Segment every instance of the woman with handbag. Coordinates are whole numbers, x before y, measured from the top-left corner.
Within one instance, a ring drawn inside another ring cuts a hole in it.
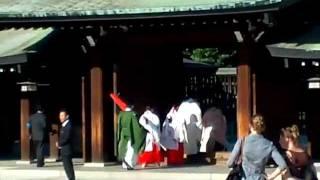
[[[236,173],[239,178],[240,173],[241,179],[248,180],[272,180],[274,179],[287,169],[287,165],[281,155],[271,141],[264,138],[262,134],[265,129],[265,124],[262,116],[256,115],[251,118],[250,124],[250,134],[243,139],[239,139],[235,145],[231,155],[228,161],[228,166],[231,168],[236,168],[233,170],[228,178],[230,179],[234,179]],[[276,163],[279,167],[271,174],[266,176],[265,169],[266,165],[271,157]]]

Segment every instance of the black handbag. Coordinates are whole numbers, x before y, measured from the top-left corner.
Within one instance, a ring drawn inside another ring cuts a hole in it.
[[[242,139],[241,142],[241,147],[240,152],[238,156],[235,164],[231,171],[229,173],[226,179],[227,180],[241,180],[244,176],[244,174],[242,166],[242,157],[243,153],[244,139]]]

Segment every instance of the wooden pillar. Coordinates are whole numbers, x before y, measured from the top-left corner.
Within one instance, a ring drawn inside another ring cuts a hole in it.
[[[254,72],[252,75],[252,114],[256,114],[257,113],[256,100],[257,102],[256,98],[257,100],[256,93],[256,88],[257,90],[256,85],[256,75]]]
[[[50,144],[50,159],[58,159],[58,148],[56,146],[56,142],[58,142],[58,137],[59,129],[57,124],[53,124],[51,127],[53,133],[50,136],[50,140],[49,138]]]
[[[103,144],[104,140],[103,135],[104,124],[103,119],[103,75],[101,67],[96,66],[91,68],[90,72],[91,92],[91,136],[92,162],[95,162],[100,163],[104,162],[104,158],[103,153],[104,155]]]
[[[30,140],[29,136],[30,136],[28,127],[27,126],[28,121],[30,116],[30,102],[28,98],[24,97],[20,100],[20,122],[21,129],[20,127],[20,133],[21,151],[21,160],[24,161],[30,161],[31,159],[30,154],[31,156],[30,149]]]
[[[91,138],[90,131],[90,121],[87,120],[91,118],[89,118],[88,115],[90,116],[92,114],[89,114],[87,110],[88,110],[89,106],[87,104],[88,100],[89,102],[88,96],[86,92],[88,92],[87,85],[87,78],[83,76],[81,82],[81,97],[82,121],[82,149],[83,157],[84,162],[88,162],[91,160],[90,153],[90,136]]]
[[[113,122],[114,128],[113,126],[114,134],[114,156],[117,156],[117,125],[118,121],[117,123],[118,118],[117,113],[117,106],[114,102],[113,104],[113,114],[114,112],[113,118],[114,116]],[[117,67],[115,64],[113,67],[113,93],[116,94],[117,94]]]
[[[237,69],[237,127],[238,137],[242,137],[248,134],[249,132],[249,122],[251,117],[252,109],[252,103],[251,99],[252,95],[251,86],[251,69],[250,65],[251,51],[249,47],[248,49],[248,46],[243,44],[241,48],[239,53],[240,63]]]
[[[85,79],[83,76],[81,79],[81,101],[82,117],[82,150],[83,156],[82,154],[84,162],[88,161],[87,160],[86,143],[87,143],[86,140],[86,114],[85,109],[86,111],[85,105],[86,101],[85,100]]]

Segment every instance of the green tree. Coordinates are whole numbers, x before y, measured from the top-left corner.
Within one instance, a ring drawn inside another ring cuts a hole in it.
[[[216,67],[232,66],[231,65],[230,59],[234,54],[236,52],[223,53],[217,48],[196,48],[194,49],[187,49],[184,51],[184,55],[188,58],[193,60],[194,61],[203,63],[210,64]]]

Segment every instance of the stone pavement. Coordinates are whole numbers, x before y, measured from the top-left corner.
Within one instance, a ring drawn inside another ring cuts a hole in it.
[[[180,167],[165,167],[157,168],[151,166],[145,169],[139,169],[132,171],[123,170],[119,164],[113,163],[106,164],[105,167],[100,168],[84,167],[81,160],[75,159],[74,161],[77,180],[113,180],[148,180],[159,180],[163,179],[168,180],[213,180],[224,180],[229,172],[229,169],[223,165],[188,165]],[[0,161],[0,180],[66,180],[61,162],[48,162],[44,168],[36,168],[35,164],[17,165],[15,161]],[[272,169],[268,169],[270,172]]]

